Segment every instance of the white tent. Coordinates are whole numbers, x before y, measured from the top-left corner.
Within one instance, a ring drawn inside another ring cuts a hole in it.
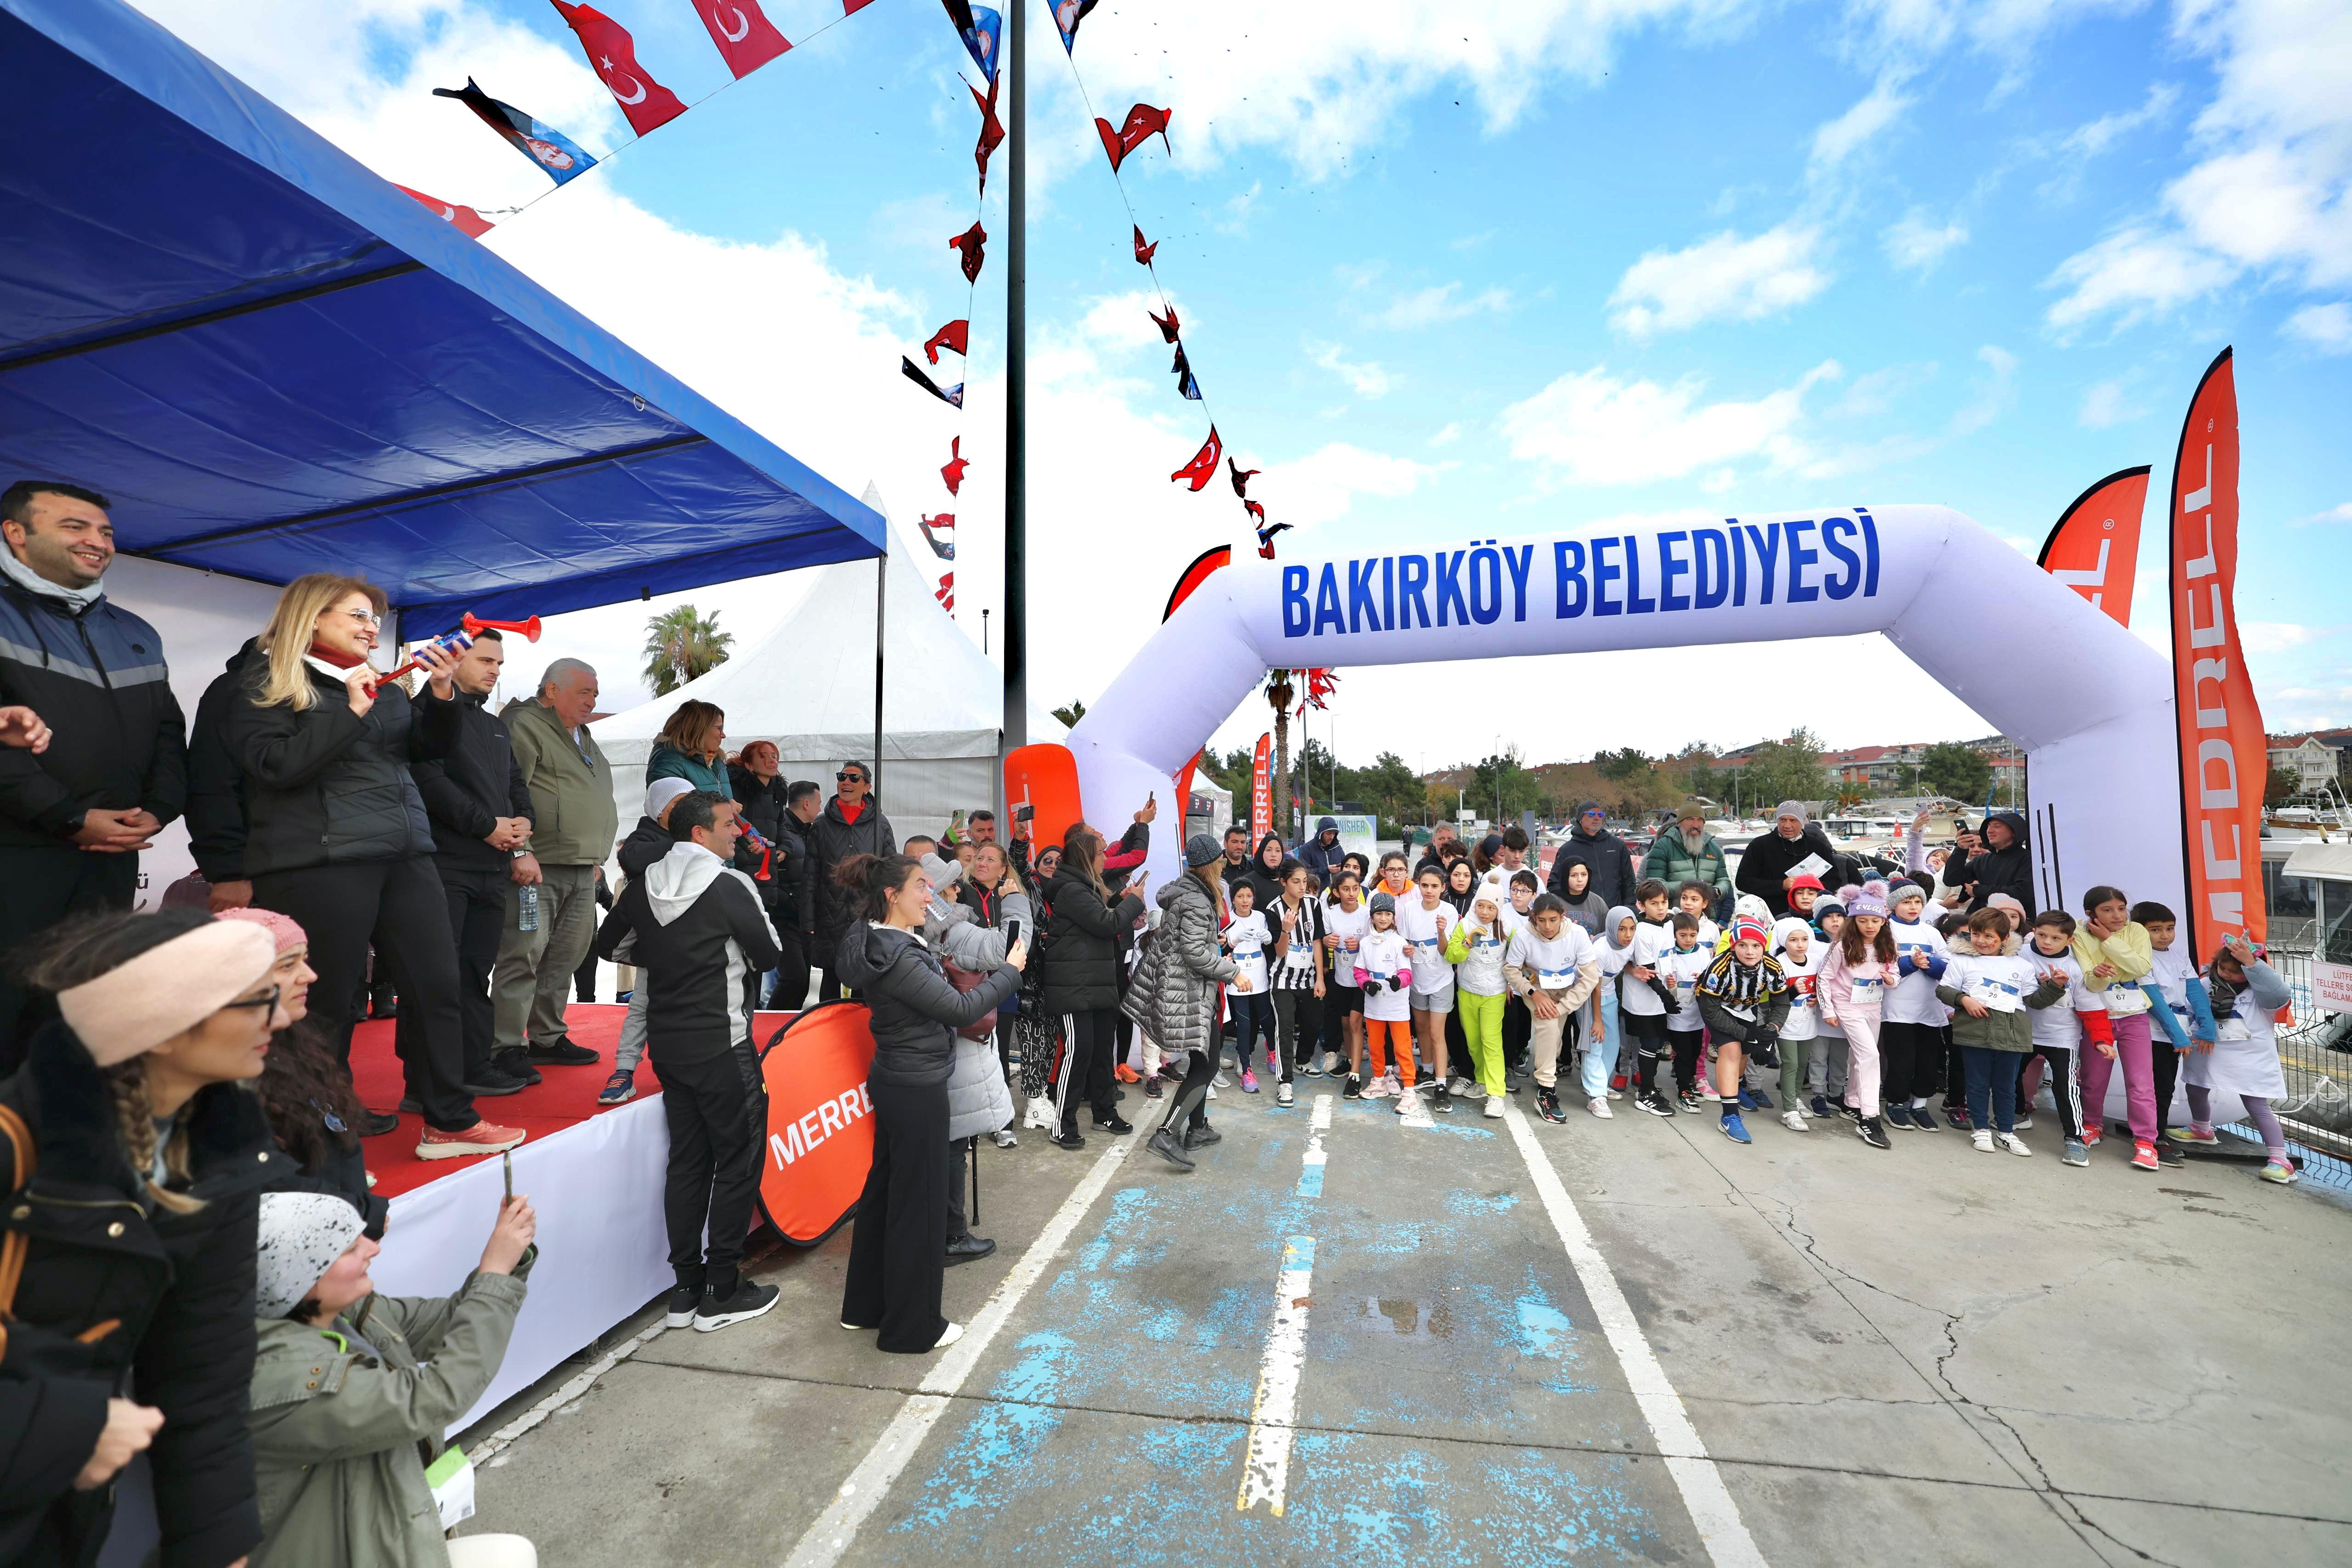
[[[624,830],[642,814],[645,764],[656,737],[679,703],[693,697],[723,709],[730,753],[758,738],[777,744],[786,779],[814,779],[831,796],[834,772],[846,758],[869,759],[874,749],[876,562],[860,560],[811,570],[803,594],[759,641],[742,638],[728,661],[667,695],[596,721],[593,730],[612,763]],[[894,523],[887,588],[884,736],[877,795],[899,834],[943,831],[952,810],[988,806],[997,795],[1003,676],[938,603],[922,566],[933,560],[928,549],[912,549]],[[1032,708],[1028,732],[1033,740],[1061,740],[1066,727]],[[866,501],[882,509],[870,487]]]

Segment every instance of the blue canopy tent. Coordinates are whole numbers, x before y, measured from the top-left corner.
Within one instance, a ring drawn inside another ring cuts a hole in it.
[[[9,61],[14,132],[0,178],[10,233],[0,251],[0,476],[73,479],[110,496],[121,548],[138,556],[273,584],[318,570],[354,572],[378,582],[422,635],[466,610],[499,619],[541,614],[884,552],[887,534],[880,516],[610,336],[493,254],[119,0],[0,0],[0,57]]]

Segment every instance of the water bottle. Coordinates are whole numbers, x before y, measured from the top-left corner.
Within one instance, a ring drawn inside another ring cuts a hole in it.
[[[535,883],[520,887],[518,930],[526,933],[536,932],[540,927],[540,889]]]

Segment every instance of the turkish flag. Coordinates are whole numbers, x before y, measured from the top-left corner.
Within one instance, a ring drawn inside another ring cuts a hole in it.
[[[478,238],[495,226],[471,207],[450,204],[404,185],[395,186],[471,238]]]
[[[686,106],[671,92],[646,74],[636,60],[633,35],[591,5],[567,4],[565,0],[550,0],[578,37],[593,69],[606,85],[637,135],[641,137],[682,114]]]
[[[1139,225],[1134,225],[1132,240],[1135,258],[1138,264],[1149,267],[1151,263],[1157,248],[1157,242],[1147,244]]]
[[[1171,116],[1171,111],[1139,103],[1130,108],[1122,126],[1115,131],[1107,120],[1097,117],[1095,122],[1114,172],[1119,168],[1124,159],[1152,134],[1161,134],[1166,146],[1166,132]]]
[[[1196,493],[1203,488],[1216,475],[1223,455],[1221,439],[1213,424],[1206,442],[1193,458],[1171,476],[1171,482],[1189,482],[1189,488]]]
[[[943,480],[951,496],[958,495],[964,474],[970,464],[970,460],[962,459],[960,454],[960,435],[951,440],[951,461],[940,470]]]
[[[979,172],[979,186],[983,194],[989,162],[993,152],[1005,138],[1006,131],[996,112],[997,78],[990,77],[988,93],[984,96],[966,83],[982,114],[982,122],[975,148],[975,159]]]
[[[961,256],[961,269],[969,283],[975,284],[984,261],[984,245],[988,237],[982,224],[976,222],[969,230],[949,241],[949,246],[959,250]]]
[[[790,49],[791,44],[765,16],[757,0],[694,0],[695,8],[734,77],[740,79]]]
[[[934,596],[943,609],[951,613],[954,609],[954,575],[951,571],[944,574],[935,591]]]
[[[1227,466],[1232,485],[1237,497],[1246,499],[1246,485],[1248,480],[1260,473],[1259,469],[1241,470],[1232,459],[1227,458]]]
[[[939,362],[939,351],[942,347],[961,355],[968,354],[968,319],[958,319],[947,323],[924,343],[929,362],[935,365]]]
[[[1163,319],[1147,308],[1147,313],[1162,332],[1164,340],[1171,345],[1179,341],[1181,329],[1177,312],[1170,302],[1167,318]]]

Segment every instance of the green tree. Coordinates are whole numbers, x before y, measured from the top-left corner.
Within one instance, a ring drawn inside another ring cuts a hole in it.
[[[1473,781],[1467,788],[1465,805],[1481,815],[1499,812],[1493,819],[1498,824],[1517,818],[1521,812],[1538,807],[1544,798],[1541,783],[1535,774],[1526,767],[1516,745],[1498,755],[1491,755],[1475,764]]]
[[[1620,782],[1630,781],[1643,777],[1651,771],[1651,759],[1638,748],[1629,746],[1618,750],[1604,750],[1597,753],[1593,760],[1602,777]]]
[[[2299,774],[2292,769],[2273,765],[2270,768],[2263,800],[2265,805],[2275,806],[2283,803],[2299,792],[2301,788]]]
[[[1818,737],[1801,728],[1784,741],[1769,742],[1758,747],[1744,768],[1741,789],[1742,801],[1759,801],[1765,810],[1780,800],[1818,801],[1832,798],[1836,788],[1821,759],[1823,747]]]
[[[1990,760],[1970,747],[1958,742],[1944,742],[1927,747],[1919,768],[1919,779],[1928,789],[1964,802],[1984,800],[1993,779]]]
[[[644,651],[643,675],[656,696],[666,695],[727,661],[734,636],[719,629],[717,612],[705,617],[690,604],[683,604],[649,619]]]
[[[1668,761],[1674,765],[1672,769],[1685,790],[1689,793],[1714,799],[1717,792],[1717,779],[1713,766],[1716,750],[1710,742],[1696,740],[1684,745]]]
[[[1086,705],[1081,701],[1074,699],[1066,706],[1050,710],[1053,716],[1066,727],[1075,727],[1087,711]]]
[[[1341,783],[1345,798],[1362,802],[1380,819],[1383,836],[1409,822],[1425,820],[1427,792],[1423,781],[1401,757],[1387,751],[1380,753],[1370,768],[1341,769]]]

